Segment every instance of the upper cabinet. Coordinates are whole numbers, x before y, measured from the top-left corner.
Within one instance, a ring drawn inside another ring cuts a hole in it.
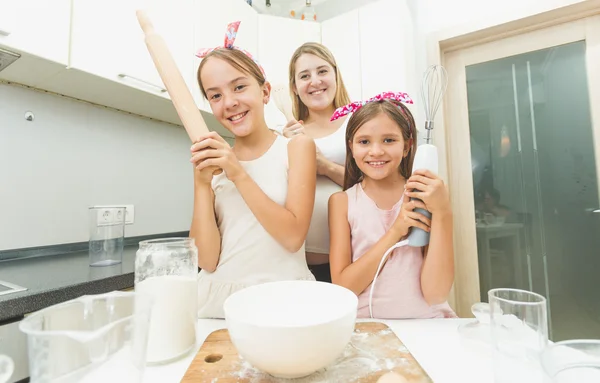
[[[306,42],[321,42],[321,24],[317,23],[259,14],[258,35],[258,59],[265,71],[267,80],[274,88],[282,86],[287,88],[289,81],[289,66],[291,57],[296,49]],[[285,116],[277,108],[272,98],[265,108],[265,117],[267,124],[270,128],[280,130],[286,122]]]
[[[258,49],[258,59],[266,72],[267,80],[273,85],[284,84],[288,84],[288,73],[290,60],[295,50],[305,42],[321,42],[321,25],[317,23],[259,14],[258,37],[259,44]]]
[[[409,9],[404,1],[392,0],[380,0],[359,8],[360,52],[360,63],[362,83],[362,99],[369,98],[381,92],[388,91],[399,91],[410,92],[411,86],[410,77],[412,73],[410,63],[415,54],[412,46],[413,28]]]
[[[155,67],[144,41],[144,35],[137,20],[136,13],[137,7],[142,4],[156,30],[164,39],[175,61],[187,82],[191,83],[193,59],[187,55],[193,48],[192,0],[145,0],[141,2],[137,0],[73,0],[73,14],[71,42],[71,54],[70,67],[144,90],[168,98],[165,87]]]
[[[359,10],[357,9],[327,20],[322,23],[322,43],[329,48],[335,58],[338,68],[340,71],[346,88],[352,101],[361,100],[362,96],[361,59],[359,23]]]
[[[244,0],[0,0],[0,47],[22,54],[18,60],[0,72],[0,79],[15,82],[179,125],[180,120],[150,55],[135,13],[141,7],[147,12],[156,30],[163,38],[198,106],[207,116],[211,107],[201,94],[197,80],[197,71],[201,60],[194,55],[198,49],[223,46],[228,23],[241,21],[235,44],[253,54],[265,70],[267,79],[274,88],[287,87],[290,60],[294,51],[305,42],[321,42],[331,50],[335,57],[351,99],[365,99],[383,91],[406,91],[413,96],[415,88],[413,26],[406,0],[379,0],[320,23],[259,14]],[[276,128],[287,122],[272,100],[266,106],[265,115],[269,127]]]
[[[0,47],[10,50],[15,50],[19,53],[27,53],[66,66],[68,62],[70,19],[71,0],[0,0]]]
[[[193,82],[191,89],[197,104],[200,109],[210,112],[209,103],[202,97],[197,80],[197,71],[201,60],[194,55],[199,49],[223,46],[228,23],[241,21],[235,41],[235,45],[248,51],[253,55],[257,55],[258,45],[258,13],[244,1],[236,0],[194,0],[193,5],[193,48],[187,53],[193,61]]]

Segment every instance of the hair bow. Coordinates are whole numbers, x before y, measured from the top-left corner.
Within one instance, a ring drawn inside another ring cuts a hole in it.
[[[335,110],[330,120],[333,121],[351,113],[354,113],[366,104],[374,101],[378,101],[386,99],[394,100],[405,103],[409,104],[413,104],[412,100],[408,94],[403,92],[383,92],[369,99],[362,101],[356,101],[338,108]]]
[[[223,45],[211,48],[200,48],[196,53],[196,57],[203,58],[213,51],[219,49],[235,49],[241,51],[254,61],[260,69],[264,77],[266,77],[265,71],[252,54],[245,50],[234,45],[234,44],[241,21],[236,21],[228,24],[227,29],[225,36]]]

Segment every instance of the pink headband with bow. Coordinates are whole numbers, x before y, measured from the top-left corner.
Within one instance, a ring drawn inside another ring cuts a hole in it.
[[[196,53],[196,57],[203,58],[213,51],[219,49],[235,49],[241,51],[254,61],[260,69],[264,77],[266,77],[265,71],[252,54],[247,51],[236,46],[234,44],[241,21],[236,21],[228,24],[223,46],[219,46],[212,48],[200,48]]]
[[[356,101],[344,106],[337,108],[334,112],[330,120],[333,121],[351,113],[353,113],[360,109],[364,105],[371,102],[378,101],[386,99],[393,100],[409,104],[413,104],[413,101],[407,93],[399,92],[383,92],[367,100],[363,101]],[[405,113],[402,111],[403,115]]]

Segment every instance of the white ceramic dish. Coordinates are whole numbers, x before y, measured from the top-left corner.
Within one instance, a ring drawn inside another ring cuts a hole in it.
[[[329,283],[313,281],[283,281],[266,283],[246,288],[231,295],[224,303],[225,318],[231,339],[240,356],[258,369],[279,378],[296,378],[306,376],[329,365],[340,355],[349,342],[355,326],[358,302],[357,296],[349,289]]]

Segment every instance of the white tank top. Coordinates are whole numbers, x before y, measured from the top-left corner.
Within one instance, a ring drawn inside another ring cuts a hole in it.
[[[232,293],[248,286],[271,281],[304,279],[314,281],[314,277],[309,270],[306,263],[304,246],[294,253],[289,252],[274,239],[258,221],[235,186],[222,172],[213,178],[212,185],[215,195],[215,210],[219,231],[221,235],[221,252],[217,268],[214,272],[200,271],[198,279],[199,318],[223,318],[222,306],[225,299]],[[259,158],[249,161],[239,161],[243,168],[269,198],[283,207],[287,199],[288,183],[288,139],[278,135],[270,148]]]
[[[330,196],[334,193],[342,190],[342,188],[329,178],[325,176],[317,176],[315,200],[311,221],[306,241],[306,251],[312,253],[329,254],[329,246],[328,201]],[[345,167],[346,150],[345,139],[347,124],[350,116],[348,116],[341,126],[333,133],[324,137],[314,139],[316,145],[326,159]]]
[[[345,142],[346,130],[349,116],[336,131],[329,135],[319,138],[314,139],[315,143],[325,158],[337,164],[344,166],[346,155],[346,147]]]

